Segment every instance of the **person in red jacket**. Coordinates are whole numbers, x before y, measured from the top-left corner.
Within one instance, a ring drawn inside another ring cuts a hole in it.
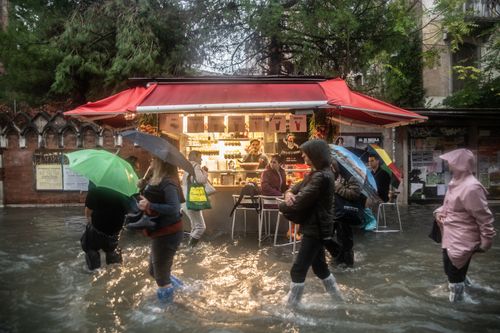
[[[261,191],[262,195],[271,196],[282,196],[288,187],[286,180],[286,173],[282,166],[282,161],[279,155],[275,155],[271,157],[270,162],[261,176]]]

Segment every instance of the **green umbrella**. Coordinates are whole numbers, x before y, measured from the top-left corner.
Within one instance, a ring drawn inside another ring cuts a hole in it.
[[[65,154],[69,161],[69,168],[75,172],[87,178],[97,186],[104,187],[114,190],[128,196],[132,195],[139,192],[137,185],[138,178],[133,168],[128,162],[116,155],[103,150],[86,149]]]

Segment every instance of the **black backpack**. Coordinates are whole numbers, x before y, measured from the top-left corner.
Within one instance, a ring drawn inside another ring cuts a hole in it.
[[[240,206],[247,208],[254,208],[258,214],[261,209],[259,200],[258,196],[260,195],[260,191],[257,185],[252,182],[248,182],[241,190],[238,199],[235,203],[229,215],[232,216],[236,208]],[[241,202],[245,196],[249,196],[252,202],[250,203],[241,203]]]
[[[359,199],[354,201],[350,201],[335,193],[335,220],[346,223],[350,225],[357,226],[361,225],[364,220],[364,206],[366,201],[366,197],[362,194],[361,194]]]

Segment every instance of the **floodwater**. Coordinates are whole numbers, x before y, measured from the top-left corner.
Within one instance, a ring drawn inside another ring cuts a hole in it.
[[[289,247],[272,247],[270,241],[265,241],[262,247],[258,249],[256,235],[240,235],[236,243],[226,234],[207,235],[207,241],[193,252],[183,247],[175,259],[174,272],[187,286],[177,294],[174,305],[162,308],[155,298],[155,282],[147,275],[148,239],[137,233],[124,232],[121,241],[124,258],[123,265],[108,266],[91,273],[86,268],[78,242],[85,224],[82,207],[62,208],[7,208],[0,211],[0,332],[284,332],[500,332],[500,244],[499,239],[488,253],[475,256],[470,266],[469,275],[477,287],[470,290],[470,300],[460,304],[449,304],[446,279],[442,269],[440,248],[426,236],[430,228],[432,206],[411,206],[401,208],[404,232],[400,233],[355,233],[356,264],[354,269],[332,269],[346,300],[340,303],[333,302],[323,291],[321,282],[309,272],[302,306],[293,311],[283,305],[289,286],[289,271],[293,258]]]

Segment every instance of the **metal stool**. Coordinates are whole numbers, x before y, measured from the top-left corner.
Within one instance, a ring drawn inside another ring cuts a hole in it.
[[[285,218],[284,217],[284,215],[280,212],[279,212],[277,217],[275,230],[274,239],[274,246],[280,247],[281,246],[285,246],[292,245],[292,254],[296,254],[296,244],[302,242],[296,240],[297,238],[297,227],[294,228],[294,233],[289,235],[289,240],[287,241],[289,242],[277,244],[277,239],[281,217]],[[292,225],[292,222],[288,221],[288,230],[290,230]],[[283,201],[283,199],[279,198],[275,200],[279,203]]]
[[[377,224],[375,232],[401,232],[402,230],[402,224],[400,216],[399,207],[397,203],[398,202],[384,202],[379,204],[377,214]],[[395,207],[396,212],[398,221],[399,223],[399,229],[386,229],[387,227],[386,210],[385,212],[386,207]],[[383,225],[381,225],[382,220],[383,221]],[[384,228],[381,231],[380,228]]]
[[[261,205],[261,209],[260,213],[261,215],[261,219],[264,230],[265,237],[270,236],[271,232],[271,215],[275,212],[279,219],[278,199],[281,197],[274,196],[270,196],[260,195]],[[258,233],[261,234],[262,230],[262,225]],[[259,237],[259,245],[260,243],[261,237]]]
[[[231,237],[234,241],[234,230],[235,226],[236,218],[238,211],[243,212],[244,220],[244,231],[246,235],[247,219],[247,212],[252,211],[256,213],[258,219],[259,241],[259,245],[260,247],[261,238],[262,222],[261,215],[259,211],[261,204],[259,196],[243,196],[242,200],[234,210],[232,218],[232,226]],[[236,205],[239,199],[239,194],[233,194],[232,196],[233,200],[233,204]],[[255,208],[256,203],[259,207],[259,208]]]

